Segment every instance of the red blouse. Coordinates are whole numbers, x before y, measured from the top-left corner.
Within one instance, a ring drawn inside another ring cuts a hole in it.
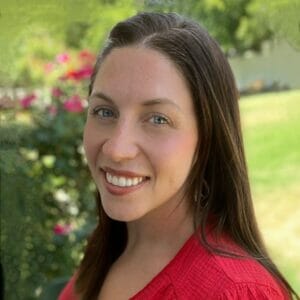
[[[266,269],[253,259],[247,258],[240,258],[224,257],[208,251],[200,244],[196,236],[192,235],[183,246],[167,266],[152,279],[144,288],[131,298],[131,300],[180,300],[207,299],[222,300],[220,299],[235,300],[242,299],[277,300],[290,299],[273,277],[269,273]],[[60,295],[58,300],[77,300],[73,290],[74,284],[74,276],[66,286]],[[231,248],[237,251],[237,247],[232,245],[232,243],[227,243]],[[240,249],[238,253],[243,253]]]

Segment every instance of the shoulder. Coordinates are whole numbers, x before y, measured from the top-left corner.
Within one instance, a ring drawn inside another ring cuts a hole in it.
[[[219,299],[268,299],[272,300],[281,299],[289,299],[283,293],[278,283],[262,265],[252,258],[242,258],[223,256],[210,252],[202,246],[196,237],[195,238],[185,257],[183,253],[183,260],[177,262],[179,264],[168,273],[178,299],[192,299],[196,298]]]
[[[261,284],[255,283],[234,283],[221,292],[217,293],[213,299],[220,300],[236,300],[240,299],[249,300],[253,300],[257,299],[264,300],[287,300],[290,298],[286,295],[284,295],[282,291],[278,288],[267,285],[267,286]]]

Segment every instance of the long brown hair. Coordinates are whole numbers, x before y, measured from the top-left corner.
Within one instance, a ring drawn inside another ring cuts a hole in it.
[[[113,49],[133,45],[139,45],[159,51],[173,61],[185,77],[191,91],[197,118],[199,137],[195,162],[187,179],[189,198],[193,200],[194,221],[195,229],[200,227],[200,240],[207,249],[221,253],[220,249],[214,247],[206,240],[205,229],[210,215],[216,216],[216,232],[226,233],[252,257],[262,264],[267,270],[275,276],[290,295],[296,294],[270,258],[263,243],[256,221],[251,196],[240,123],[240,116],[238,102],[239,96],[231,69],[217,42],[198,23],[184,18],[174,13],[141,13],[117,24],[111,31],[106,45],[98,57],[90,83],[89,94],[91,94],[95,78],[103,60]],[[98,225],[89,239],[84,256],[76,277],[76,290],[84,300],[96,298],[98,294],[110,267],[122,252],[126,245],[127,237],[126,224],[110,219],[103,210],[99,193],[97,192]]]

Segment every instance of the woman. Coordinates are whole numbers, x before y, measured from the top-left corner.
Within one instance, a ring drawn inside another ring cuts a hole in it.
[[[84,257],[79,269],[61,294],[60,299],[271,299],[288,299],[292,297],[293,290],[270,259],[264,246],[254,216],[241,133],[237,91],[232,72],[226,59],[216,42],[198,24],[174,14],[142,13],[116,25],[112,30],[107,44],[97,60],[90,84],[88,114],[84,134],[84,146],[90,170],[98,190],[97,200],[99,223],[89,240]]]

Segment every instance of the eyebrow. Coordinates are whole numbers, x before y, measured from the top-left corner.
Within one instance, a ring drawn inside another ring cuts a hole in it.
[[[145,106],[151,106],[163,104],[164,105],[171,105],[181,111],[181,109],[176,103],[171,100],[167,98],[153,98],[155,99],[150,99],[143,102],[142,105]],[[98,98],[104,100],[109,103],[115,105],[115,103],[113,99],[109,96],[105,94],[102,92],[94,92],[96,93],[92,93],[88,98],[90,100],[94,98]]]

